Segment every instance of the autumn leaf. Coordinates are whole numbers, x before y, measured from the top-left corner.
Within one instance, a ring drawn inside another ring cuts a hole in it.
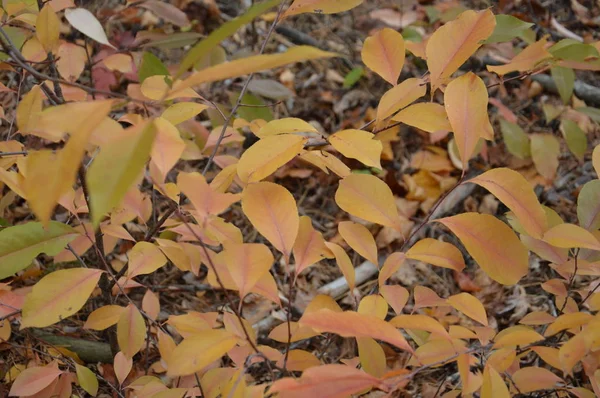
[[[387,257],[379,273],[378,280],[380,287],[384,286],[385,282],[403,265],[406,258],[405,253],[399,252],[394,252]]]
[[[590,232],[576,225],[567,223],[562,223],[551,228],[545,232],[542,239],[546,242],[554,246],[561,248],[586,248],[594,250],[600,250],[600,243],[596,237]]]
[[[318,331],[323,332],[335,333],[343,337],[369,337],[389,343],[403,350],[411,352],[413,351],[401,333],[393,326],[389,323],[375,316],[349,311],[338,313],[326,309],[304,315],[300,322],[304,325],[309,326]]]
[[[485,188],[493,194],[512,211],[528,234],[535,238],[541,238],[547,227],[546,213],[539,202],[533,188],[527,180],[519,173],[513,170],[506,168],[495,168],[484,173],[469,180],[469,182],[475,183]]]
[[[487,364],[484,369],[483,376],[483,383],[481,389],[481,398],[510,398],[511,396],[507,387],[502,378],[494,368]]]
[[[301,119],[295,118],[283,118],[270,121],[260,128],[256,134],[258,137],[262,138],[275,135],[283,134],[306,133],[312,133],[319,134],[315,127]]]
[[[93,371],[86,367],[75,363],[77,379],[79,384],[86,392],[92,396],[96,396],[99,386],[98,380],[96,376]]]
[[[328,139],[334,148],[345,156],[349,158],[357,159],[367,166],[382,169],[380,161],[382,150],[382,143],[374,139],[374,135],[368,132],[361,130],[352,129],[350,130],[344,130],[331,135]]]
[[[556,172],[558,168],[560,151],[560,144],[556,138],[551,134],[530,134],[531,146],[531,155],[535,166],[539,174],[541,175],[549,181],[553,180],[556,175]]]
[[[600,229],[600,180],[593,180],[588,182],[582,187],[577,199],[577,213],[580,226],[585,229],[592,231]]]
[[[308,138],[290,134],[267,136],[256,143],[243,153],[237,165],[237,173],[241,180],[249,183],[259,181],[272,174],[279,168],[297,156],[301,151]]]
[[[299,226],[299,220],[298,211],[295,200],[289,191],[282,186],[269,182],[261,182],[253,184],[249,184],[245,189],[242,195],[242,209],[254,227],[278,250],[288,259],[291,254],[294,243],[298,234]]]
[[[496,66],[492,65],[487,65],[488,71],[496,73],[501,76],[510,72],[515,71],[523,72],[535,69],[539,64],[548,59],[552,58],[552,54],[546,50],[548,44],[546,38],[542,38],[542,39],[528,46],[513,58],[508,64]]]
[[[444,106],[436,103],[416,103],[405,108],[392,117],[391,121],[401,122],[410,126],[432,133],[443,131],[452,131],[452,126],[451,126]]]
[[[460,251],[452,244],[438,240],[429,238],[425,238],[414,244],[407,252],[406,257],[438,266],[455,270],[460,272],[465,266],[463,257]]]
[[[50,52],[53,51],[58,43],[60,31],[60,21],[56,14],[50,6],[47,3],[41,10],[36,20],[36,36],[46,52]]]
[[[149,242],[142,241],[135,244],[134,246],[128,254],[129,261],[127,271],[127,277],[131,279],[135,276],[149,274],[155,271],[163,266],[167,263],[167,259],[159,248],[155,245]]]
[[[351,221],[343,221],[338,224],[338,230],[340,234],[352,249],[354,250],[366,259],[377,265],[378,263],[377,249],[374,237],[368,229],[362,225]]]
[[[395,228],[401,231],[400,219],[391,189],[382,181],[378,178],[372,175],[364,174],[351,174],[340,181],[338,189],[335,195],[336,202],[341,209],[355,216],[374,223]]]
[[[51,272],[34,285],[32,290],[26,297],[22,312],[21,328],[32,327],[46,327],[58,322],[76,313],[85,303],[98,283],[103,271],[95,269],[81,268],[73,268]]]
[[[88,317],[83,327],[86,328],[96,330],[104,330],[111,326],[115,325],[119,320],[125,309],[125,308],[118,305],[105,305],[93,311]]]
[[[485,326],[488,326],[488,321],[486,312],[484,307],[482,303],[475,297],[468,293],[459,293],[448,298],[447,301],[452,307]]]
[[[123,311],[117,324],[117,340],[121,351],[126,357],[131,358],[144,346],[146,335],[146,325],[143,317],[135,305],[130,303]]]
[[[284,18],[294,15],[311,12],[311,13],[328,14],[338,13],[349,10],[361,4],[365,0],[295,0],[286,11],[283,15]]]
[[[354,267],[349,257],[343,248],[338,245],[334,243],[329,242],[325,242],[325,244],[330,251],[334,254],[338,267],[344,276],[346,280],[351,291],[355,288],[355,279],[356,279]]]
[[[215,261],[226,266],[232,279],[236,286],[241,298],[244,298],[255,286],[262,276],[268,272],[274,262],[274,258],[268,247],[262,244],[243,244],[229,244],[215,257]]]
[[[429,69],[432,95],[441,84],[447,79],[481,46],[481,42],[486,39],[493,33],[496,23],[492,10],[476,11],[469,10],[462,13],[454,20],[447,23],[435,31],[429,39],[426,46],[427,65]]]
[[[413,78],[409,78],[387,91],[381,98],[377,110],[377,117],[378,124],[382,124],[384,120],[391,116],[401,109],[406,107],[419,98],[426,94],[426,85],[421,79]]]
[[[512,376],[513,381],[521,393],[527,393],[539,390],[551,390],[555,388],[558,383],[563,383],[562,379],[550,371],[544,368],[533,366],[529,367],[523,368],[516,371]]]
[[[305,269],[319,261],[325,258],[332,258],[333,256],[325,244],[325,241],[321,233],[315,230],[313,226],[310,217],[306,216],[301,216],[299,219],[299,225],[298,234],[294,243],[293,252],[295,263],[295,272],[297,276],[299,274]]]
[[[33,366],[22,371],[14,381],[8,395],[11,396],[31,396],[41,391],[59,377],[63,372],[58,367],[58,363],[55,361],[45,366]]]
[[[454,216],[435,220],[443,224],[456,234],[474,259],[491,278],[502,284],[511,285],[517,283],[528,271],[528,252],[511,229],[505,224],[494,217],[489,215],[473,213],[465,213]],[[499,241],[503,242],[501,247],[497,245]]]
[[[386,81],[395,86],[399,78],[405,59],[405,52],[404,39],[400,33],[390,28],[384,28],[369,37],[364,42],[361,54],[362,59],[366,66],[382,77]]]
[[[482,138],[489,140],[493,139],[493,130],[487,113],[488,95],[485,85],[479,77],[471,72],[457,78],[448,84],[444,94],[444,103],[450,124],[454,133],[455,139],[464,171],[468,168],[468,161],[473,155],[475,149],[478,141]]]
[[[189,173],[179,172],[177,179],[177,186],[188,198],[194,207],[199,217],[199,222],[204,222],[208,220],[209,216],[214,215],[218,215],[224,212],[234,203],[240,200],[240,195],[228,193],[222,193],[215,190],[207,183],[205,177],[201,174],[197,172]]]

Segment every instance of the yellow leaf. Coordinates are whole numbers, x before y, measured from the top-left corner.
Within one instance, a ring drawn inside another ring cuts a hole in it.
[[[132,358],[144,345],[146,337],[146,325],[140,312],[134,304],[129,304],[123,312],[117,324],[117,340],[122,353],[128,358]]]
[[[287,189],[280,185],[269,182],[260,182],[253,184],[249,184],[244,190],[242,196],[242,210],[256,229],[278,250],[283,254],[287,260],[291,254],[294,243],[298,234],[299,226],[299,217],[295,199]]]
[[[99,385],[98,380],[95,374],[88,368],[79,364],[75,363],[77,378],[79,384],[86,392],[92,396],[96,396],[98,389]]]
[[[488,326],[488,321],[486,312],[484,307],[482,303],[475,297],[468,293],[459,293],[448,298],[447,301],[452,307],[485,326]]]
[[[340,234],[352,249],[369,261],[378,266],[377,246],[372,234],[367,228],[360,224],[350,221],[343,221],[338,224],[338,230]]]
[[[443,131],[452,131],[452,127],[448,119],[444,106],[436,103],[418,103],[409,106],[402,110],[392,117],[392,121],[401,122],[408,125],[431,133]]]
[[[208,106],[201,104],[193,102],[178,102],[180,103],[173,104],[162,113],[161,117],[169,122],[174,125],[176,125],[192,118],[208,108]]]
[[[544,339],[544,337],[531,328],[526,326],[518,325],[503,330],[494,337],[494,348],[524,346]]]
[[[312,133],[319,134],[315,127],[301,119],[295,118],[282,118],[284,119],[279,119],[268,122],[257,131],[256,135],[261,138],[280,134],[303,133]]]
[[[546,50],[547,44],[547,39],[544,38],[530,45],[524,49],[507,64],[498,66],[491,65],[487,65],[488,71],[496,73],[501,76],[513,71],[523,72],[532,70],[543,61],[552,58],[552,54]]]
[[[74,314],[81,309],[93,291],[103,271],[95,269],[77,268],[54,271],[47,275],[34,285],[30,293],[26,296],[22,311],[21,328],[32,327],[47,327]]]
[[[106,57],[102,61],[107,68],[112,71],[116,70],[122,73],[128,73],[132,72],[133,68],[133,61],[131,56],[127,54],[120,53],[116,53]]]
[[[72,82],[76,81],[84,70],[87,58],[85,49],[80,46],[70,43],[64,42],[59,47],[56,62],[56,67],[60,75],[65,79]]]
[[[167,259],[159,248],[155,245],[149,242],[139,241],[134,246],[128,254],[129,263],[128,261],[127,277],[130,279],[136,277],[134,276],[149,274],[155,271],[165,265],[167,261]]]
[[[562,379],[547,369],[534,366],[518,369],[512,376],[512,380],[521,393],[523,394],[539,390],[553,390],[557,385],[559,383],[563,382]]]
[[[421,261],[442,267],[452,269],[459,272],[465,267],[464,259],[460,251],[452,244],[429,238],[425,238],[414,244],[406,253],[406,257],[416,260]]]
[[[405,254],[401,252],[394,252],[387,257],[379,273],[378,280],[379,286],[382,287],[389,278],[402,266],[406,258]]]
[[[228,244],[215,258],[215,262],[225,265],[242,299],[255,287],[258,282],[269,270],[274,262],[273,255],[267,246],[263,244]]]
[[[37,127],[39,118],[42,111],[43,95],[39,85],[34,85],[28,93],[23,96],[17,107],[16,116],[16,122],[21,134],[29,134],[31,130]],[[59,141],[57,139],[53,141]]]
[[[119,320],[125,308],[117,305],[106,305],[97,309],[90,314],[87,319],[83,327],[86,328],[96,330],[103,330],[107,328],[116,324]]]
[[[366,174],[351,174],[340,181],[339,186],[335,195],[335,201],[341,209],[355,216],[374,223],[395,228],[401,231],[400,219],[392,192],[388,185],[375,176]]]
[[[385,374],[387,369],[386,362],[386,355],[382,347],[373,339],[369,337],[359,337],[357,340],[358,353],[360,360],[362,369],[367,373],[377,377],[381,377]]]
[[[298,349],[294,349],[289,351],[287,360],[286,364],[286,368],[292,371],[304,371],[309,368],[321,365],[321,361],[313,354],[303,350]],[[275,364],[279,367],[283,367],[283,362],[284,358],[283,357]]]
[[[592,155],[592,161],[594,169],[599,177],[600,175],[600,145],[596,145],[594,149]]]
[[[350,291],[354,290],[355,284],[355,271],[352,262],[347,254],[345,250],[338,245],[334,243],[329,242],[325,242],[325,244],[329,250],[333,253],[336,259],[337,264],[345,278],[348,284]]]
[[[273,173],[279,168],[291,160],[299,154],[308,139],[297,135],[289,134],[265,137],[253,145],[242,154],[237,166],[237,174],[243,182],[256,182],[261,180]]]
[[[600,250],[600,243],[596,237],[590,232],[574,224],[564,223],[563,224],[559,224],[551,228],[545,232],[542,239],[546,242],[556,247],[563,248],[586,248],[594,250]]]
[[[325,244],[322,234],[314,229],[310,216],[300,216],[299,223],[298,235],[294,243],[293,252],[295,263],[295,272],[297,276],[305,269],[319,261],[325,258],[333,258],[332,254]]]
[[[328,174],[327,168],[332,171],[341,178],[344,178],[351,174],[351,169],[338,159],[338,158],[331,154],[327,152],[315,150],[316,151],[304,151],[300,156],[301,159],[306,161],[312,164],[321,169]]]
[[[156,129],[156,134],[151,153],[151,160],[161,174],[162,180],[157,182],[164,182],[168,173],[175,165],[185,150],[185,144],[176,127],[161,116],[153,121]]]
[[[511,396],[507,387],[502,378],[494,368],[488,365],[484,367],[483,379],[483,383],[481,389],[481,398],[510,398]]]
[[[375,316],[349,311],[339,313],[326,309],[304,315],[300,322],[303,325],[309,326],[318,331],[323,332],[335,333],[343,337],[368,337],[384,341],[406,351],[412,352],[412,349],[403,336],[396,328],[389,323]]]
[[[488,97],[487,89],[483,81],[478,76],[471,72],[457,78],[448,84],[444,94],[444,98],[445,108],[454,134],[457,147],[462,162],[463,170],[468,169],[468,161],[473,154],[480,138],[488,139],[489,140],[493,139],[493,130],[489,120],[487,111]]]
[[[283,16],[283,18],[304,13],[309,13],[330,14],[337,13],[349,10],[361,4],[365,0],[295,0],[286,11]]]
[[[174,95],[180,90],[198,85],[202,83],[217,81],[279,67],[292,63],[322,58],[327,58],[337,56],[337,54],[320,50],[314,47],[308,46],[296,46],[283,53],[251,56],[209,67],[193,73],[179,85],[175,87],[171,94]],[[144,83],[151,78],[145,80]]]
[[[562,371],[566,374],[571,374],[573,368],[587,353],[590,348],[586,339],[585,333],[581,332],[570,339],[559,348],[559,359]]]
[[[447,23],[435,31],[427,42],[426,51],[427,63],[430,73],[431,91],[433,95],[438,87],[447,79],[481,46],[481,42],[489,37],[494,30],[496,23],[495,17],[491,10],[477,11],[468,10],[462,13],[454,20]]]
[[[155,75],[149,77],[144,80],[140,88],[141,93],[146,97],[152,100],[160,101],[163,100],[170,100],[178,98],[203,98],[190,87],[182,87],[183,85],[182,81],[178,80],[169,85],[170,77],[163,75]]]
[[[51,108],[43,112],[38,121],[38,128],[42,130],[53,130],[70,133],[70,137],[63,149],[55,153],[48,150],[33,152],[26,158],[27,174],[23,183],[23,189],[32,210],[44,225],[48,223],[55,207],[61,197],[73,186],[91,134],[96,125],[107,116],[110,110],[112,101],[98,101],[94,102],[71,103]],[[62,178],[55,178],[58,174]]]
[[[551,336],[561,331],[569,329],[577,328],[587,324],[595,317],[589,313],[577,312],[575,313],[564,314],[555,319],[547,328],[544,333],[545,337]]]
[[[373,134],[362,130],[351,129],[338,132],[330,136],[328,139],[332,146],[346,157],[356,159],[368,166],[381,169],[380,160],[383,146],[381,142],[375,139]]]
[[[511,285],[517,283],[529,270],[528,258],[528,252],[513,231],[504,223],[492,216],[483,214],[471,213],[466,213],[437,220],[450,229],[461,241],[474,259],[491,278],[502,284]],[[502,242],[501,246],[497,242]]]
[[[470,371],[473,358],[473,356],[466,354],[461,354],[457,359],[457,364],[462,384],[462,388],[461,395],[467,396],[477,391],[481,386],[483,382],[483,378],[480,372],[474,373]]]
[[[404,39],[400,33],[390,28],[383,28],[366,39],[363,46],[361,54],[362,59],[366,66],[382,77],[386,81],[395,86],[396,85],[405,61],[405,52]]]
[[[383,320],[386,318],[388,310],[388,304],[382,296],[376,294],[372,294],[364,297],[360,301],[357,312],[363,314],[374,315]]]
[[[426,315],[418,314],[413,314],[411,315],[399,315],[390,320],[390,324],[397,328],[408,329],[421,330],[429,332],[445,338],[450,339],[450,336],[442,324],[433,318]]]
[[[389,90],[382,96],[377,109],[377,114],[376,119],[380,125],[387,118],[403,108],[409,105],[417,99],[425,95],[427,88],[423,80],[416,78],[409,78]]]
[[[240,200],[240,195],[228,193],[221,193],[216,191],[206,182],[205,177],[201,174],[196,172],[192,173],[179,172],[177,179],[177,186],[188,198],[194,207],[200,219],[199,222],[203,222],[207,220],[210,215],[218,215],[228,209],[234,203]]]
[[[38,15],[36,22],[36,36],[46,52],[52,52],[58,43],[60,31],[60,21],[53,9],[49,5],[45,5]]]
[[[475,183],[485,188],[489,191],[513,212],[526,232],[534,238],[541,238],[547,227],[547,219],[546,214],[530,184],[521,174],[513,170],[506,168],[494,168],[468,181]]]
[[[228,351],[236,345],[237,340],[236,336],[224,330],[209,329],[201,331],[192,337],[184,339],[182,343],[177,346],[166,360],[167,364],[167,374],[171,377],[192,374],[201,370],[220,358]]]
[[[110,145],[106,145],[92,163],[87,172],[87,182],[91,198],[91,206],[93,225],[97,227],[104,214],[110,211],[121,203],[125,195],[142,171],[151,151],[155,133],[154,123],[146,123],[131,127],[123,131],[123,135],[112,141]]]

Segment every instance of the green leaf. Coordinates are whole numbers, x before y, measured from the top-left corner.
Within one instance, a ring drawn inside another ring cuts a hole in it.
[[[507,42],[524,34],[526,30],[533,26],[535,24],[525,22],[515,17],[508,15],[496,15],[496,25],[492,35],[484,42],[488,44],[492,43]]]
[[[557,67],[559,66],[551,68],[551,74],[561,98],[564,104],[567,104],[570,100],[573,93],[575,78],[575,74],[573,69],[564,67]]]
[[[422,36],[417,29],[414,28],[409,26],[404,29],[403,28],[402,35],[403,39],[407,41],[418,42],[422,42],[423,38]]]
[[[141,84],[147,78],[151,76],[160,75],[169,75],[169,71],[160,59],[153,54],[149,52],[143,52],[142,62],[138,71],[138,77]]]
[[[586,183],[581,190],[578,196],[577,203],[577,213],[580,226],[590,231],[594,231],[600,229],[600,208],[598,205],[600,202],[600,180],[593,180]]]
[[[79,234],[71,227],[65,224],[54,221],[50,221],[47,229],[43,228],[41,223],[37,222],[32,222],[3,229],[0,232],[0,280],[11,276],[29,266],[34,258],[41,253],[45,253],[51,256],[55,255],[62,251],[68,243],[75,239]]]
[[[154,139],[156,129],[154,123],[138,124],[126,130],[115,140],[104,146],[99,154],[94,160],[87,173],[87,183],[90,194],[92,221],[95,229],[98,225],[103,216],[121,203],[126,193],[143,170],[150,153]]]
[[[84,366],[75,363],[77,378],[79,385],[88,393],[92,396],[96,396],[98,390],[99,384],[96,375],[88,368]]]
[[[530,147],[530,141],[528,136],[521,127],[516,124],[503,119],[499,119],[504,142],[509,152],[513,155],[521,159],[525,159],[531,156]]]
[[[364,69],[361,67],[357,67],[353,69],[344,77],[343,87],[346,88],[350,88],[356,84],[364,74]]]
[[[582,113],[586,115],[596,122],[600,123],[600,109],[591,107],[582,107],[574,109],[578,112]]]
[[[4,26],[3,29],[17,49],[21,49],[26,38],[25,30],[16,27],[8,26]],[[0,50],[0,61],[4,61],[9,58],[8,54]]]
[[[563,39],[548,49],[549,52],[556,58],[564,60],[568,60],[582,62],[591,57],[596,58],[600,57],[600,54],[596,48],[589,44],[585,44],[572,39]]]
[[[279,4],[282,0],[269,0],[262,3],[256,4],[249,8],[246,13],[222,25],[203,40],[197,44],[187,53],[182,62],[176,75],[178,77],[188,70],[204,57],[223,40],[231,36],[242,26],[250,22],[271,8]]]
[[[587,137],[585,133],[578,125],[578,124],[570,120],[564,119],[561,123],[560,129],[566,141],[567,145],[569,149],[578,159],[583,160],[583,158],[587,149]]]

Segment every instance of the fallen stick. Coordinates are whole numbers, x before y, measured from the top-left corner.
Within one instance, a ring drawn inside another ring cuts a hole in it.
[[[600,88],[588,84],[578,80],[574,81],[574,92],[577,97],[589,104],[600,105]],[[556,85],[551,75],[539,74],[531,76],[531,80],[538,82],[544,89],[554,93],[558,93]]]

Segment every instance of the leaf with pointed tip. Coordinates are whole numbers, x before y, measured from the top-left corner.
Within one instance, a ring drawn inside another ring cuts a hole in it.
[[[111,326],[115,325],[119,320],[125,308],[118,305],[106,305],[97,309],[90,314],[87,319],[83,327],[88,329],[99,330],[104,330]]]
[[[123,311],[117,324],[117,340],[122,353],[128,358],[132,358],[144,345],[146,337],[146,325],[143,317],[135,305],[130,303]]]
[[[148,122],[136,125],[123,131],[123,135],[112,141],[109,145],[105,145],[98,156],[94,160],[88,170],[86,177],[90,195],[93,225],[97,227],[103,216],[121,203],[131,186],[142,171],[150,154],[156,130],[153,123]]]
[[[587,150],[588,144],[586,133],[580,128],[578,124],[572,121],[567,119],[563,119],[560,125],[560,129],[570,151],[578,160],[582,161]]]
[[[36,36],[46,52],[50,52],[53,51],[58,43],[60,32],[60,21],[56,14],[53,10],[52,7],[46,4],[39,13],[36,20]]]
[[[374,238],[370,231],[363,225],[350,221],[343,221],[338,224],[338,230],[340,234],[352,249],[366,259],[377,265],[378,264],[377,249],[376,243]]]
[[[91,12],[84,8],[69,8],[65,10],[65,17],[70,24],[77,30],[87,36],[101,44],[106,45],[116,50],[116,49],[108,40],[101,24]]]
[[[594,231],[600,229],[600,180],[593,180],[586,183],[582,188],[578,196],[577,203],[577,213],[580,226],[587,230]]]
[[[593,250],[600,250],[600,243],[596,237],[590,232],[574,224],[564,223],[553,227],[544,233],[543,240],[552,245],[561,248],[585,248]]]
[[[20,373],[14,381],[8,394],[10,396],[17,396],[21,397],[28,396],[32,396],[41,391],[48,386],[60,376],[63,372],[58,367],[58,363],[55,361],[46,366],[36,366],[25,369]]]
[[[352,129],[340,131],[330,136],[328,140],[334,148],[346,157],[356,159],[367,166],[382,169],[380,161],[383,146],[381,141],[376,140],[373,134],[362,130]]]
[[[505,168],[494,168],[468,181],[480,185],[489,191],[513,212],[526,232],[531,236],[535,238],[541,238],[543,234],[547,229],[547,220],[545,211],[539,202],[531,184],[519,173],[511,169]]]
[[[79,385],[89,394],[94,397],[97,394],[99,385],[98,380],[95,374],[88,368],[79,364],[75,363],[77,379]]]
[[[215,190],[207,183],[205,177],[201,174],[196,172],[190,173],[179,172],[177,179],[177,185],[181,192],[185,194],[191,202],[197,212],[199,217],[203,220],[207,220],[211,215],[215,216],[220,214],[229,208],[234,203],[240,200],[240,195],[228,193],[222,193]]]
[[[552,58],[552,54],[546,50],[547,44],[547,38],[542,38],[542,39],[530,45],[524,49],[509,62],[508,64],[496,66],[492,65],[487,65],[487,70],[495,73],[501,76],[514,71],[524,72],[535,69],[539,64],[548,59]]]
[[[378,280],[379,286],[382,287],[389,278],[404,264],[406,257],[405,253],[399,252],[394,252],[387,257],[379,273]]]
[[[426,49],[427,63],[430,73],[430,80],[433,94],[439,86],[457,70],[481,45],[494,31],[496,23],[494,15],[491,10],[477,11],[468,10],[460,14],[455,20],[448,22],[434,32],[427,42]]]
[[[240,294],[242,300],[255,287],[258,282],[269,270],[274,262],[273,255],[267,246],[263,244],[242,244],[229,244],[216,256],[214,261],[224,265],[228,270],[232,280]]]
[[[434,239],[429,238],[425,238],[414,244],[407,252],[406,257],[416,260],[421,261],[442,267],[452,269],[459,272],[465,267],[464,259],[460,251],[452,244]]]
[[[332,254],[326,245],[322,234],[314,229],[310,216],[301,216],[299,220],[299,225],[298,234],[293,247],[293,252],[295,263],[295,272],[297,276],[299,274],[305,269],[319,261],[325,258],[333,258]]]
[[[163,266],[167,263],[167,259],[160,249],[155,245],[149,242],[140,241],[142,242],[137,242],[128,254],[129,262],[127,272],[127,277],[130,279],[136,276],[150,274]]]
[[[319,134],[316,128],[310,124],[301,119],[295,118],[284,118],[270,121],[260,128],[256,135],[261,138],[282,134],[305,133],[312,133]]]
[[[351,174],[340,181],[339,186],[335,195],[335,201],[341,209],[359,218],[382,225],[391,227],[401,230],[400,219],[392,191],[385,183],[375,176],[368,174]]]
[[[528,258],[528,252],[513,231],[506,224],[492,216],[483,214],[471,213],[466,213],[436,220],[450,229],[461,241],[474,259],[491,278],[502,284],[509,285],[516,284],[529,270]],[[501,248],[496,242],[502,242]]]
[[[531,156],[538,173],[548,180],[553,180],[556,175],[557,167],[558,169],[560,150],[560,144],[556,138],[556,137],[551,134],[530,134],[531,146]]]
[[[45,253],[50,256],[56,255],[64,249],[67,244],[75,239],[79,234],[70,226],[54,221],[50,221],[48,226],[45,230],[39,222],[29,222],[25,224],[4,228],[0,232],[0,261],[3,265],[0,268],[0,280],[13,275],[29,266],[32,260],[41,253]]]
[[[367,67],[382,77],[386,81],[395,86],[397,84],[405,59],[405,52],[404,39],[400,33],[390,28],[383,28],[366,39],[363,45],[361,56],[363,61]]]
[[[482,303],[475,297],[468,293],[463,292],[452,296],[447,299],[447,302],[458,311],[462,312],[463,314],[487,327],[488,325],[488,321],[486,312],[484,307]]]
[[[406,107],[419,98],[425,95],[427,88],[423,80],[416,78],[409,78],[387,91],[381,98],[377,108],[377,120],[379,125],[386,119],[401,109]]]
[[[299,219],[296,201],[288,190],[280,185],[269,182],[258,182],[260,183],[250,184],[244,189],[242,196],[242,209],[244,213],[259,232],[269,240],[273,246],[288,258],[291,254],[294,243],[298,234],[299,224]]]
[[[488,101],[488,96],[487,89],[483,81],[478,76],[471,72],[457,78],[450,82],[446,88],[444,95],[444,104],[452,130],[454,134],[457,147],[462,162],[463,170],[467,169],[469,160],[473,154],[480,138],[489,140],[493,139],[493,131],[487,111]]]
[[[401,122],[410,126],[432,133],[443,131],[452,131],[452,126],[451,126],[445,109],[442,105],[435,103],[416,103],[405,108],[392,117],[392,121]]]
[[[338,267],[344,276],[351,291],[355,288],[355,271],[352,262],[347,254],[343,248],[338,245],[334,243],[328,242],[324,242],[328,248],[335,256]]]
[[[58,322],[79,311],[83,306],[95,288],[103,272],[97,269],[77,268],[54,271],[47,275],[34,285],[32,291],[26,296],[22,311],[21,327],[46,327]]]
[[[481,389],[481,398],[510,398],[511,396],[507,387],[502,378],[494,368],[487,364],[484,369],[483,376],[483,383]]]

